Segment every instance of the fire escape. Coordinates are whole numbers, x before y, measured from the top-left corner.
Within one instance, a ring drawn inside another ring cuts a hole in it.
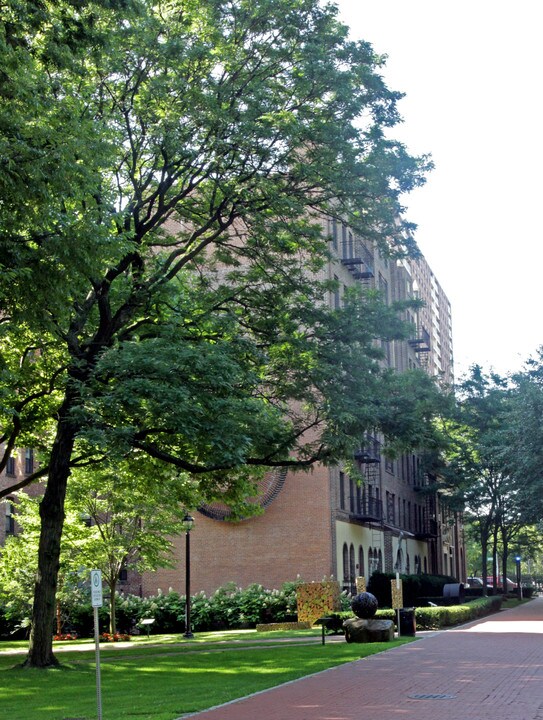
[[[343,237],[341,245],[341,263],[348,268],[355,279],[361,280],[367,282],[374,278],[374,266],[373,255],[363,243],[358,238],[354,237],[352,232],[344,228]]]
[[[362,476],[362,483],[356,489],[356,495],[351,499],[350,512],[350,520],[355,523],[364,525],[370,528],[372,536],[371,556],[368,560],[368,571],[370,575],[375,571],[382,570],[383,553],[384,549],[382,540],[383,520],[383,504],[380,494],[380,468],[381,458],[379,440],[368,434],[364,439],[364,443],[354,454],[354,458],[357,462]]]
[[[428,547],[430,572],[437,573],[438,569],[437,543],[438,537],[438,499],[436,487],[436,477],[425,473],[422,484],[414,487],[415,491],[420,493],[423,509],[422,521],[415,530],[415,539],[426,540]]]
[[[408,342],[408,343],[418,355],[421,366],[427,365],[430,351],[431,349],[431,341],[430,334],[422,324],[418,324],[415,330],[414,336]]]

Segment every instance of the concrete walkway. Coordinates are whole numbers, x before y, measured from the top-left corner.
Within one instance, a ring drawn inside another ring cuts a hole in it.
[[[204,720],[517,720],[543,720],[543,598],[536,598],[528,603],[455,629],[423,636],[417,641],[398,648],[304,678],[204,712],[183,716]]]

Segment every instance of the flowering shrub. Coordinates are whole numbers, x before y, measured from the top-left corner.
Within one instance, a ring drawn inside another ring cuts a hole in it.
[[[198,632],[222,629],[254,628],[259,623],[292,622],[297,620],[296,599],[296,589],[300,581],[286,583],[279,589],[267,589],[259,584],[253,584],[244,589],[230,583],[220,588],[209,597],[202,591],[191,597],[191,620],[192,630]],[[171,590],[167,593],[158,592],[155,596],[143,598],[133,595],[119,595],[116,604],[116,620],[119,637],[135,631],[145,632],[149,629],[150,634],[181,633],[185,631],[185,596]],[[93,632],[93,608],[89,604],[76,607],[69,615],[70,627],[75,628],[79,636],[91,637]],[[100,627],[105,630],[108,626],[108,613],[105,607],[100,609]],[[143,631],[140,623],[143,618],[154,618],[154,623]],[[110,641],[109,633],[104,632],[101,637],[104,641]]]
[[[77,635],[73,633],[63,633],[61,634],[56,634],[53,639],[56,641],[68,641],[75,640],[77,639]]]
[[[132,638],[129,634],[121,633],[109,634],[111,633],[103,632],[99,637],[100,642],[109,642],[128,641]]]

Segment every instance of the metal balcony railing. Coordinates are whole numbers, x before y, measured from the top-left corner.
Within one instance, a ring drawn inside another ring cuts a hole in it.
[[[421,326],[416,331],[414,337],[409,340],[409,344],[413,347],[416,352],[429,352],[431,347],[430,342],[430,334],[425,328]]]
[[[354,277],[360,279],[374,278],[374,264],[373,255],[363,243],[358,239],[350,235],[348,239],[344,240],[341,244],[341,262],[350,269]]]
[[[425,520],[421,527],[415,531],[415,539],[426,539],[433,538],[437,537],[438,533],[438,525],[436,519],[428,519],[430,520]]]
[[[365,521],[376,521],[380,522],[383,518],[383,507],[381,499],[371,498],[362,498],[356,501],[350,513],[353,518]]]

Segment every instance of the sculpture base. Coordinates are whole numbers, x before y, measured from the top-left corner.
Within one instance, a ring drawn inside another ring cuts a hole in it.
[[[350,618],[344,621],[343,626],[345,633],[346,642],[372,643],[370,642],[391,642],[394,638],[394,624],[392,620]]]

